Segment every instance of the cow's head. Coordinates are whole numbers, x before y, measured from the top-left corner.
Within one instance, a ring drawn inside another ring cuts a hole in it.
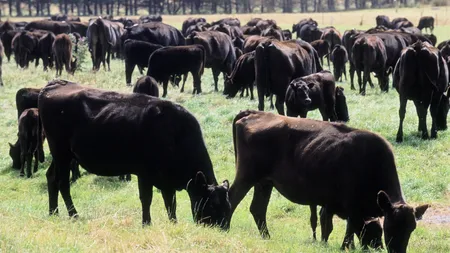
[[[377,198],[378,204],[384,215],[384,234],[386,247],[389,253],[406,253],[406,251],[411,234],[415,229],[417,224],[416,221],[421,219],[426,210],[428,209],[429,205],[422,205],[415,208],[405,203],[392,203],[388,195],[383,191],[379,191]]]
[[[241,87],[239,87],[239,85],[232,80],[234,79],[230,76],[226,75],[224,84],[224,88],[223,95],[227,95],[227,98],[234,98]]]
[[[71,61],[70,64],[70,74],[72,74],[72,76],[75,72],[77,68],[77,58],[74,56],[73,56]]]
[[[226,179],[221,185],[208,185],[205,176],[202,172],[197,172],[196,176],[188,182],[187,189],[191,202],[191,208],[194,220],[197,223],[212,226],[218,225],[223,228],[225,228],[227,224],[226,220],[229,216],[231,211],[231,205],[228,198],[229,183]]]
[[[308,106],[312,103],[310,96],[309,98],[310,90],[314,87],[314,83],[307,83],[302,80],[298,79],[295,80],[294,80],[290,83],[290,87],[292,90],[294,94],[293,98],[295,102],[295,104],[299,105]]]
[[[376,249],[380,249],[383,248],[382,237],[382,227],[379,218],[372,218],[374,219],[366,220],[365,222],[361,232],[358,234],[358,238],[359,238],[363,247],[367,248],[367,246],[369,246]]]
[[[12,168],[16,169],[20,169],[21,165],[20,157],[21,151],[20,146],[18,142],[15,143],[17,144],[12,145],[14,144],[9,143],[10,149],[9,154],[13,161]]]

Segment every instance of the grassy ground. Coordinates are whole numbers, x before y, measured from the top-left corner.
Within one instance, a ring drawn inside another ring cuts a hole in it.
[[[123,183],[114,178],[85,175],[72,187],[73,200],[80,214],[80,219],[76,221],[69,220],[61,198],[61,213],[59,217],[47,217],[48,203],[45,172],[51,158],[46,148],[46,163],[40,166],[40,170],[30,179],[19,178],[18,171],[11,169],[7,142],[15,142],[17,132],[16,112],[14,99],[16,91],[22,87],[41,87],[56,76],[54,72],[43,72],[41,66],[19,71],[12,62],[3,64],[3,75],[5,87],[0,88],[0,208],[0,252],[129,252],[133,251],[170,252],[186,251],[192,252],[338,252],[344,235],[345,223],[335,218],[335,229],[328,244],[313,241],[309,226],[309,208],[291,203],[277,192],[273,192],[268,212],[268,223],[273,239],[264,241],[260,238],[249,209],[252,193],[240,204],[233,218],[231,231],[227,233],[193,224],[187,196],[185,192],[178,193],[178,224],[172,224],[168,221],[160,194],[156,192],[152,206],[153,226],[143,229],[140,224],[141,210],[135,176],[131,183]],[[345,87],[351,119],[349,125],[379,133],[392,143],[398,167],[398,171],[406,199],[412,204],[427,203],[433,204],[411,237],[409,252],[450,252],[450,172],[448,168],[450,149],[450,132],[440,132],[436,141],[421,141],[417,131],[417,118],[413,104],[409,102],[405,124],[405,142],[399,146],[394,142],[398,123],[398,94],[394,91],[382,95],[378,89],[368,89],[367,96],[363,97],[350,90],[348,82],[339,84]],[[235,173],[231,131],[231,122],[236,113],[247,108],[257,109],[257,103],[246,98],[226,99],[219,93],[213,92],[211,72],[207,70],[202,82],[204,94],[192,96],[192,80],[188,80],[187,91],[183,94],[171,87],[167,98],[181,104],[194,113],[201,125],[218,180],[228,179],[232,181]],[[94,73],[89,71],[79,72],[73,77],[63,74],[62,78],[73,80],[88,86],[131,93],[131,88],[125,87],[124,62],[113,60],[110,72],[101,71]],[[345,17],[374,16],[376,11],[332,13],[340,23],[333,23],[341,30],[353,27],[359,28],[360,19]],[[274,14],[271,18],[283,20],[281,26],[288,27],[303,15],[286,15]],[[441,26],[434,30],[440,40],[450,39],[449,28]],[[184,17],[167,17],[170,23],[179,27]],[[409,9],[397,14],[410,17],[415,13]],[[310,115],[316,119],[320,118],[317,111]],[[251,16],[245,15],[240,19],[245,22]],[[320,24],[329,24],[325,18],[323,23],[316,17]],[[373,21],[362,24],[366,27],[371,25]],[[415,17],[420,16],[420,10],[416,10]],[[91,63],[86,63],[85,69],[89,69]],[[135,70],[134,81],[139,76]],[[390,10],[387,14],[394,17]]]

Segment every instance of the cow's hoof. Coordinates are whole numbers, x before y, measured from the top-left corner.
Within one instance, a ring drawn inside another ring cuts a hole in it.
[[[397,136],[396,139],[397,144],[398,143],[402,143],[403,141],[403,137],[401,136]]]

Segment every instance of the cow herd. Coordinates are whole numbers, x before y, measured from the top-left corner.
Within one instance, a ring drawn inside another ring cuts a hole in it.
[[[70,216],[78,216],[70,192],[70,171],[74,182],[80,175],[79,164],[90,173],[105,176],[117,176],[130,181],[130,174],[137,174],[143,224],[151,224],[150,208],[154,187],[161,190],[169,220],[176,220],[176,192],[186,188],[190,198],[193,218],[198,223],[229,229],[233,212],[250,189],[255,188],[250,210],[262,237],[269,237],[266,214],[271,193],[274,187],[286,198],[296,203],[310,206],[313,237],[316,238],[317,206],[321,206],[320,221],[323,241],[327,241],[333,229],[332,218],[336,215],[347,220],[347,227],[341,249],[354,248],[354,234],[358,237],[363,247],[383,248],[382,235],[388,252],[405,253],[410,236],[429,205],[412,207],[404,200],[391,147],[383,137],[370,132],[349,127],[344,124],[350,119],[343,87],[336,85],[336,81],[348,78],[346,64],[349,63],[350,90],[355,90],[354,75],[356,71],[359,94],[365,95],[367,82],[373,89],[372,72],[382,92],[389,92],[390,79],[400,98],[400,122],[396,141],[403,141],[403,124],[407,100],[413,100],[417,110],[422,138],[437,138],[437,130],[445,130],[447,126],[450,49],[450,41],[445,41],[434,47],[437,38],[432,34],[422,34],[423,28],[433,32],[434,18],[422,17],[417,28],[405,18],[397,18],[391,21],[385,16],[376,17],[376,27],[366,30],[348,30],[341,34],[334,26],[320,28],[317,22],[309,18],[294,24],[291,31],[281,29],[275,20],[255,18],[242,25],[238,18],[226,18],[209,23],[203,18],[190,18],[184,21],[181,30],[163,23],[161,17],[146,16],[138,19],[99,17],[83,23],[75,17],[56,16],[49,20],[29,22],[3,22],[0,27],[1,39],[7,59],[13,54],[18,67],[26,68],[30,62],[43,60],[44,70],[55,67],[58,76],[64,68],[73,75],[78,64],[73,52],[80,38],[86,37],[94,71],[110,69],[110,57],[124,59],[126,85],[131,85],[133,71],[137,65],[142,76],[146,67],[146,75],[138,79],[131,95],[88,88],[70,81],[52,80],[42,89],[22,88],[16,94],[19,129],[18,140],[9,146],[14,168],[20,169],[20,175],[31,177],[33,156],[35,160],[34,172],[44,159],[43,143],[46,138],[53,159],[47,173],[50,215],[58,212],[58,193],[62,195]],[[231,124],[236,165],[236,176],[231,186],[226,179],[219,185],[196,117],[181,106],[168,100],[159,99],[159,83],[163,86],[162,97],[168,96],[168,83],[178,86],[182,79],[182,93],[189,73],[193,79],[193,93],[202,93],[202,78],[205,68],[212,68],[215,91],[219,91],[219,75],[224,75],[223,94],[232,99],[239,92],[253,100],[256,87],[259,111],[248,110],[238,113]],[[275,109],[280,115],[264,112],[266,98],[275,96]],[[319,109],[323,121],[305,119],[309,111]],[[432,118],[431,132],[429,136],[426,121],[428,107]],[[323,70],[323,57],[332,64],[333,72]]]

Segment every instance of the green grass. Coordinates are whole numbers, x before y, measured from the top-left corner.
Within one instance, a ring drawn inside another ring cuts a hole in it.
[[[99,177],[94,175],[85,175],[71,187],[73,200],[81,218],[75,221],[69,219],[63,202],[60,197],[60,216],[49,218],[45,172],[51,158],[46,147],[46,162],[31,179],[20,178],[17,171],[12,169],[7,143],[16,141],[17,128],[15,102],[15,92],[21,87],[41,87],[55,77],[55,71],[43,72],[42,66],[21,70],[16,68],[15,63],[3,63],[4,87],[0,89],[0,251],[5,252],[176,252],[180,251],[199,252],[339,252],[345,229],[345,221],[335,218],[335,227],[328,244],[313,241],[309,226],[309,208],[291,203],[277,192],[273,192],[268,212],[268,223],[272,240],[261,240],[249,210],[252,191],[242,202],[234,215],[230,232],[225,233],[215,229],[198,226],[193,224],[187,192],[178,192],[178,224],[171,224],[168,220],[160,193],[155,190],[152,206],[152,227],[141,228],[141,210],[136,180],[134,176],[131,183],[123,183],[114,178]],[[379,89],[368,89],[367,96],[363,97],[350,90],[349,83],[338,83],[345,87],[351,119],[349,125],[379,133],[392,143],[398,167],[398,171],[406,199],[412,204],[427,203],[433,204],[412,236],[409,246],[409,252],[450,252],[450,224],[437,224],[436,217],[450,215],[450,171],[448,167],[450,150],[450,131],[439,132],[437,141],[421,141],[417,131],[417,118],[413,104],[409,102],[404,126],[405,142],[399,145],[394,142],[398,124],[398,94],[392,90],[387,94],[381,94]],[[232,119],[241,109],[257,109],[257,102],[238,98],[228,100],[222,95],[213,91],[211,71],[207,70],[202,79],[203,94],[192,96],[192,78],[188,81],[186,93],[182,94],[174,88],[169,88],[168,99],[181,104],[194,114],[200,123],[218,180],[229,179],[232,183],[235,173],[231,128]],[[63,74],[62,78],[72,80],[91,87],[131,93],[131,88],[125,86],[124,62],[113,60],[110,72],[100,71],[96,74],[89,71],[77,72],[74,77]],[[440,40],[450,37],[448,33],[449,27],[438,27],[435,32]],[[313,112],[308,116],[320,120],[319,112]],[[348,25],[336,25],[342,32]],[[135,70],[133,81],[139,76]],[[90,69],[89,61],[84,67]],[[282,26],[288,27],[288,22]]]

